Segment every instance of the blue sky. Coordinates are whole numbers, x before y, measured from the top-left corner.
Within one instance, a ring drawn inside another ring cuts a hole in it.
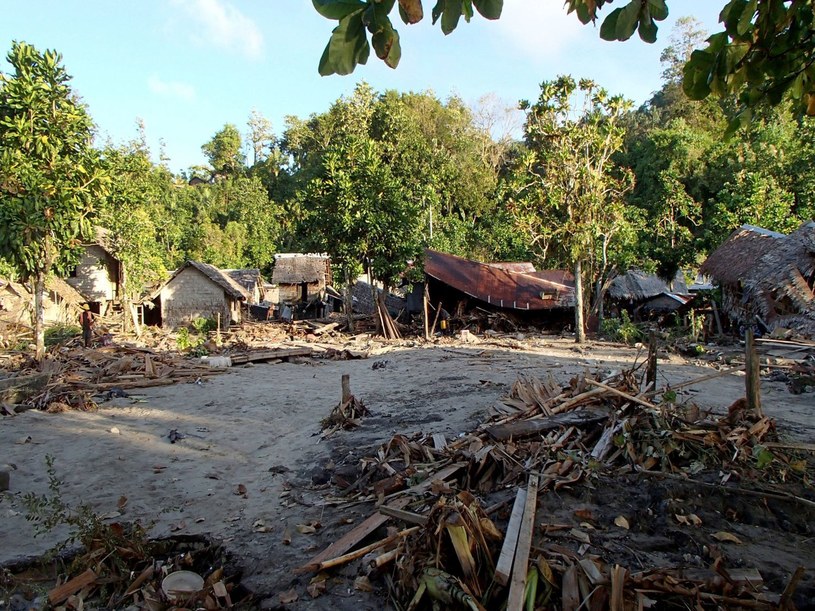
[[[309,0],[142,0],[138,2],[111,2],[107,0],[0,0],[0,41],[4,57],[15,39],[61,52],[75,89],[87,104],[101,135],[119,143],[136,137],[136,119],[144,120],[150,145],[156,155],[160,138],[174,172],[205,161],[200,149],[225,123],[234,123],[244,132],[252,108],[270,119],[277,134],[283,131],[285,115],[303,117],[326,110],[336,98],[350,93],[363,78],[377,90],[432,91],[443,99],[454,93],[473,105],[485,94],[494,94],[509,107],[521,99],[537,99],[540,82],[562,74],[591,78],[614,93],[621,93],[641,104],[660,86],[660,52],[667,42],[673,22],[678,16],[693,15],[711,32],[718,30],[717,14],[724,2],[707,0],[672,0],[672,15],[660,25],[660,37],[656,45],[647,45],[635,37],[623,44],[600,41],[597,27],[582,26],[574,15],[567,16],[560,0],[506,0],[502,19],[491,23],[477,16],[447,37],[429,23],[430,2],[426,2],[426,20],[416,25],[395,24],[401,35],[403,55],[398,69],[390,70],[372,54],[368,64],[347,77],[319,77],[316,66],[335,22],[319,17]]]

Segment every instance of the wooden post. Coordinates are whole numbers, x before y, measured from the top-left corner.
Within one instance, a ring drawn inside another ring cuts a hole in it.
[[[351,397],[350,384],[350,374],[343,374],[341,379],[342,391],[341,404],[343,405],[350,401]]]
[[[649,333],[648,356],[646,375],[646,384],[648,388],[655,388],[657,376],[657,343],[656,334],[653,330]]]
[[[748,326],[745,333],[745,365],[746,377],[745,379],[746,387],[747,410],[759,417],[763,417],[760,396],[760,383],[759,362],[754,340],[753,325],[753,318],[748,319]]]
[[[423,302],[423,316],[424,332],[425,340],[427,341],[431,339],[429,328],[429,289],[426,281],[424,285]]]
[[[217,311],[217,335],[216,335],[218,343],[220,343],[221,337],[221,313]]]
[[[723,336],[723,330],[720,316],[717,305],[715,299],[711,299],[711,303],[718,336]]]

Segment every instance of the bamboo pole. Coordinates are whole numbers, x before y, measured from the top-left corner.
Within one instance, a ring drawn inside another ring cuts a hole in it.
[[[746,376],[745,380],[747,405],[749,411],[759,417],[763,417],[760,395],[760,378],[758,357],[755,345],[753,327],[751,319],[745,334],[745,346],[746,358],[745,362]]]

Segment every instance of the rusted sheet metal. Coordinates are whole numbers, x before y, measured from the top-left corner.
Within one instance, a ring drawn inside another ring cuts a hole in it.
[[[529,262],[493,262],[484,264],[492,267],[496,267],[505,271],[509,272],[532,273],[536,272],[534,265]]]
[[[515,272],[456,256],[427,249],[425,261],[425,274],[472,297],[501,308],[524,310],[544,310],[574,307],[574,280],[570,273],[558,269],[541,272]]]

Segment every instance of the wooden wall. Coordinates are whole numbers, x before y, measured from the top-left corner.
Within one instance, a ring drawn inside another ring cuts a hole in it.
[[[189,266],[184,269],[165,286],[160,292],[161,304],[162,326],[168,328],[175,328],[189,324],[196,318],[208,318],[215,319],[220,312],[222,328],[227,327],[230,321],[240,323],[240,302],[229,298],[224,289],[194,267]]]

